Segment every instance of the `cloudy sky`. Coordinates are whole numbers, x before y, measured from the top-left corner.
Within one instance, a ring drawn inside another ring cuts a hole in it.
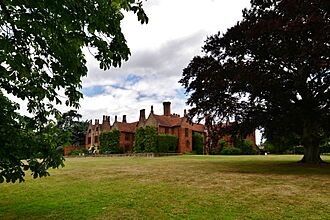
[[[80,113],[84,119],[102,119],[102,115],[110,115],[112,123],[116,114],[120,121],[123,114],[127,115],[128,122],[138,121],[139,110],[145,108],[148,116],[152,104],[156,114],[162,114],[162,101],[168,101],[172,102],[172,112],[182,115],[184,109],[188,108],[185,104],[187,98],[184,94],[184,90],[178,82],[181,77],[183,68],[187,66],[192,58],[201,53],[201,49],[207,37],[218,32],[224,32],[242,18],[242,9],[249,7],[249,0],[234,0],[230,1],[218,0],[149,0],[144,3],[144,8],[149,18],[149,24],[141,25],[134,14],[126,14],[122,24],[123,31],[127,40],[131,53],[130,59],[117,69],[113,68],[107,71],[100,70],[99,65],[90,54],[86,53],[89,71],[87,77],[83,79],[83,90],[84,97],[81,101]]]

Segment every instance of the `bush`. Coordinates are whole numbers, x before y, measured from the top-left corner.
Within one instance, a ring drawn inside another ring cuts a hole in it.
[[[158,135],[158,152],[163,153],[172,153],[176,152],[178,144],[178,139],[175,135],[171,135],[161,134],[162,135]]]
[[[225,155],[237,155],[241,154],[241,149],[234,147],[224,147],[220,153],[220,154]]]
[[[325,153],[330,153],[330,142],[328,142],[324,143],[324,144],[320,146],[320,153],[324,154]]]
[[[87,154],[88,152],[88,150],[84,148],[77,150],[73,150],[68,154],[72,156],[77,156],[83,154]]]
[[[245,140],[244,140],[240,147],[241,151],[241,154],[247,155],[251,155],[256,154],[256,150],[255,150],[251,141]]]
[[[203,154],[204,140],[203,136],[201,134],[197,133],[194,132],[192,135],[192,150],[197,154]]]
[[[122,149],[120,147],[120,131],[116,129],[115,130],[108,132],[103,132],[100,136],[100,149],[101,153],[122,153]]]
[[[238,138],[237,137],[234,141],[234,146],[235,148],[239,148],[241,150],[241,154],[245,155],[249,155],[256,154],[256,151],[253,146],[252,142],[244,139]]]
[[[139,128],[136,130],[134,148],[133,146],[133,151],[138,153],[141,152],[157,152],[157,133],[156,128],[148,126]]]

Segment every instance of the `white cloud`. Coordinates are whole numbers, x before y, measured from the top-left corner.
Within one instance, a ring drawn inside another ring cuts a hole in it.
[[[134,14],[125,13],[125,17],[122,27],[132,54],[128,62],[124,63],[121,68],[113,68],[107,71],[100,70],[97,62],[87,51],[86,55],[89,72],[87,77],[83,79],[83,88],[99,86],[105,88],[103,93],[93,97],[85,97],[81,102],[80,112],[85,119],[102,118],[103,114],[111,115],[112,119],[117,115],[127,114],[127,120],[132,121],[138,120],[139,109],[144,108],[149,112],[150,105],[154,105],[155,113],[162,114],[162,101],[171,101],[173,112],[181,114],[185,107],[186,98],[182,92],[182,88],[178,81],[181,77],[182,71],[193,57],[201,53],[201,49],[207,37],[219,31],[223,32],[242,18],[241,10],[249,5],[249,0],[221,1],[203,0],[150,0],[143,3],[149,18],[149,24],[141,25]],[[127,77],[132,75],[140,78],[135,82],[127,81]]]

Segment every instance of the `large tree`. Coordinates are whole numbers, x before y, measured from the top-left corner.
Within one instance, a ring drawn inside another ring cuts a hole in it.
[[[62,117],[57,120],[57,125],[63,132],[67,132],[68,134],[68,141],[67,139],[68,144],[77,146],[81,146],[85,145],[86,132],[90,123],[88,120],[82,121],[81,122],[82,115],[78,114],[76,110],[71,110],[69,111],[64,113],[60,116]]]
[[[330,136],[330,13],[330,1],[326,0],[251,0],[251,8],[243,10],[243,19],[225,33],[221,33],[208,37],[203,48],[206,55],[195,57],[183,72],[183,76],[180,81],[190,95],[188,102],[192,107],[189,115],[202,117],[206,113],[210,114],[214,121],[219,122],[236,119],[237,125],[237,131],[241,134],[250,132],[257,128],[264,128],[264,135],[271,143],[300,144],[304,146],[304,156],[301,162],[316,163],[322,162],[319,151],[320,144]]]
[[[142,7],[142,2],[138,0],[82,0],[78,1],[66,0],[0,0],[0,123],[0,182],[8,181],[24,180],[24,170],[30,169],[34,177],[45,176],[49,167],[57,167],[63,163],[63,157],[59,155],[58,148],[60,133],[54,124],[49,122],[49,118],[54,116],[58,117],[59,112],[55,108],[55,104],[61,104],[64,98],[66,106],[79,107],[79,100],[82,96],[80,91],[81,85],[81,78],[87,74],[86,62],[82,48],[93,48],[94,57],[100,62],[100,68],[105,70],[113,66],[117,67],[121,65],[122,60],[127,60],[130,52],[121,29],[121,22],[124,18],[123,11],[130,11],[137,14],[138,20],[142,23],[146,23],[148,19]],[[26,101],[29,116],[23,116],[18,113],[19,105],[6,97],[15,97]]]

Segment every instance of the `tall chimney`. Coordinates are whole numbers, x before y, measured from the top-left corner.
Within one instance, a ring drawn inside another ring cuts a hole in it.
[[[99,120],[97,119],[95,119],[95,124],[99,124]]]
[[[171,114],[171,102],[163,102],[164,111],[164,115],[166,116],[170,116]]]
[[[187,115],[187,112],[185,108],[184,110],[184,117],[188,116]]]
[[[145,109],[141,109],[140,112],[140,116],[139,120],[142,121],[140,120],[145,120],[146,119],[145,114]]]
[[[123,115],[122,122],[124,123],[128,122],[126,120],[126,115]]]
[[[153,106],[152,104],[151,106],[151,113],[153,114],[154,113]]]
[[[115,122],[117,122],[117,115],[115,115]]]

